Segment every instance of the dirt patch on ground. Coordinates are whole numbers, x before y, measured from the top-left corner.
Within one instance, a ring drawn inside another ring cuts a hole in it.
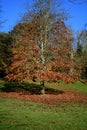
[[[87,95],[79,93],[70,92],[66,92],[61,94],[61,93],[57,95],[58,94],[47,94],[43,95],[31,94],[28,92],[24,93],[26,92],[0,92],[0,96],[2,97],[17,98],[18,99],[31,101],[35,102],[39,102],[49,104],[54,104],[58,102],[70,102],[79,103],[83,103],[87,104]]]

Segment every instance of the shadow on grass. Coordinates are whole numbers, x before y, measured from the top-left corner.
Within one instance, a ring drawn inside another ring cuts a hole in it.
[[[27,93],[34,94],[40,94],[41,90],[41,89],[40,85],[38,85],[34,83],[25,83],[11,82],[7,82],[5,83],[3,88],[1,88],[1,91],[6,92],[23,92],[23,94],[29,94]],[[55,95],[59,94],[63,94],[65,92],[63,91],[51,88],[49,88],[45,87],[45,93],[48,94],[55,94]]]

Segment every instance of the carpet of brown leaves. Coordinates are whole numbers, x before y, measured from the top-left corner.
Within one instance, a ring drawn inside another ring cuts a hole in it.
[[[37,94],[39,95],[35,94],[31,94],[28,92],[0,92],[0,96],[3,97],[15,98],[23,100],[31,101],[35,102],[39,102],[49,104],[54,104],[58,102],[67,102],[82,103],[87,104],[87,95],[85,94],[78,93],[72,92],[68,92],[57,94],[49,94],[41,95]]]

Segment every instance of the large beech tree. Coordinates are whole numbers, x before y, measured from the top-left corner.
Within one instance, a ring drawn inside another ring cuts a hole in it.
[[[66,15],[64,11],[60,6],[60,2],[58,3],[58,7],[54,2],[54,0],[50,1],[51,0],[35,0],[34,3],[32,10],[28,11],[24,16],[21,23],[16,26],[14,31],[13,32],[14,38],[14,42],[12,47],[13,55],[11,62],[12,62],[10,66],[7,70],[7,74],[6,78],[11,81],[11,80],[24,81],[32,79],[33,80],[37,79],[41,82],[42,93],[45,93],[44,82],[47,81],[55,81],[62,80],[68,83],[69,82],[71,82],[80,76],[77,74],[74,63],[72,57],[71,59],[72,46],[72,44],[71,46],[73,40],[72,31],[66,26],[64,21],[67,19]],[[58,10],[54,11],[54,7]],[[71,73],[71,69],[73,70]]]

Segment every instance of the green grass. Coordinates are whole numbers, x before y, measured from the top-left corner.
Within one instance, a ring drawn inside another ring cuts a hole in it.
[[[63,82],[58,83],[60,84],[56,83],[46,83],[46,86],[52,88],[57,89],[62,91],[66,91],[75,92],[86,93],[87,95],[87,84],[82,83],[78,81],[79,82],[77,82],[66,84]]]
[[[87,84],[82,83],[78,81],[78,82],[71,83],[69,84],[65,84],[64,82],[56,83],[51,83],[47,82],[45,83],[46,89],[47,91],[51,92],[51,93],[56,91],[61,93],[62,92],[67,92],[65,91],[74,92],[78,92],[87,94]],[[28,82],[26,83],[21,84],[16,82],[12,83],[6,82],[2,80],[0,80],[0,91],[8,91],[6,92],[13,91],[19,91],[23,90],[30,91],[32,93],[39,93],[41,88],[40,89],[39,82],[31,82],[30,80],[28,84]]]
[[[14,98],[1,98],[0,96],[0,130],[87,130],[87,104],[79,104],[60,102],[61,103],[56,103],[55,106],[45,105],[46,104],[32,102],[19,100]],[[65,84],[62,82],[60,83],[46,83],[46,89],[51,92],[55,91],[56,90],[66,91],[79,92],[83,93],[87,93],[87,84],[84,84],[80,82],[78,82],[71,84]],[[0,87],[1,91],[5,91],[10,92],[8,91],[13,91],[18,90],[16,91],[24,90],[24,89],[28,91],[28,90],[32,92],[36,92],[40,90],[39,85],[38,83],[32,83],[32,81],[29,85],[29,83],[24,84],[14,83],[3,82],[5,81],[1,80],[0,81]]]
[[[3,88],[5,83],[5,81],[4,80],[0,80],[0,88]]]
[[[36,103],[27,101],[24,101],[12,98],[13,99],[7,98],[1,98],[0,96],[0,130],[87,130],[87,105],[81,104],[76,104],[64,103],[64,102],[56,104],[56,106],[51,106],[40,103]]]

